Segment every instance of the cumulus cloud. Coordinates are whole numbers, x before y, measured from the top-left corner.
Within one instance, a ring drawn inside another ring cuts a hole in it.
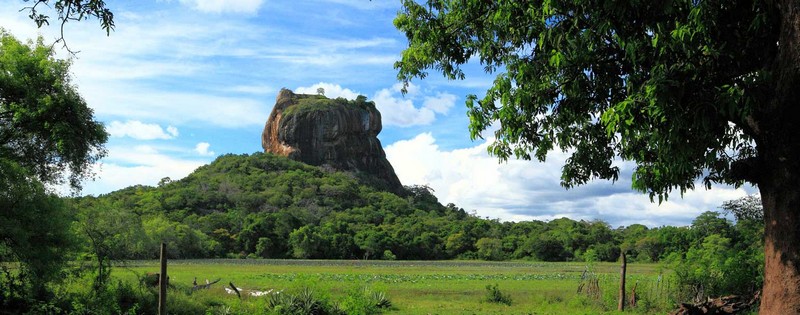
[[[354,100],[360,93],[344,88],[337,84],[328,83],[322,82],[318,83],[308,87],[300,87],[296,88],[294,92],[300,94],[317,94],[317,88],[324,88],[324,95],[329,98],[337,98],[341,97],[347,99]]]
[[[701,189],[687,192],[682,198],[677,193],[661,204],[649,202],[649,196],[630,190],[630,177],[633,166],[629,163],[618,163],[622,171],[619,181],[615,183],[599,180],[568,190],[560,186],[561,167],[569,154],[558,151],[549,153],[545,162],[511,160],[499,164],[497,159],[488,155],[486,149],[490,140],[469,148],[448,151],[440,149],[431,133],[423,133],[412,139],[395,142],[384,150],[403,184],[427,184],[435,190],[435,194],[442,203],[453,203],[469,211],[476,210],[478,215],[512,221],[531,220],[548,220],[564,217],[580,220],[602,219],[615,226],[642,223],[650,226],[671,225],[688,225],[700,212],[717,210],[724,201],[744,196],[748,191],[720,185],[708,191]]]
[[[373,99],[378,109],[382,114],[383,124],[387,126],[396,126],[405,127],[417,125],[430,125],[435,119],[435,114],[433,110],[423,107],[415,107],[411,99],[402,98],[397,91],[386,89],[382,89],[375,94]]]
[[[165,131],[159,124],[149,124],[136,120],[129,120],[125,122],[113,121],[107,125],[106,129],[112,137],[128,137],[139,140],[170,139],[177,137],[179,133],[177,128],[173,126],[168,126]]]
[[[196,145],[194,150],[200,155],[203,156],[214,156],[216,152],[212,151],[209,151],[210,145],[209,143],[205,142],[201,142]]]
[[[428,91],[423,91],[419,86],[412,84],[406,87],[406,95],[401,94],[402,84],[398,83],[389,88],[385,88],[378,91],[373,98],[377,107],[382,113],[383,125],[392,126],[406,127],[418,125],[428,125],[435,121],[437,114],[445,114],[454,106],[456,99],[455,95],[448,93],[438,92],[434,95],[425,95]],[[422,106],[415,106],[414,101],[420,98],[423,99]]]
[[[429,96],[425,97],[423,104],[423,108],[428,108],[435,112],[439,114],[445,114],[455,105],[456,97],[455,95],[447,93],[443,93],[439,92],[436,96]]]
[[[84,182],[83,194],[97,195],[139,184],[153,186],[157,184],[159,180],[165,177],[169,177],[174,180],[181,179],[208,162],[203,160],[183,159],[173,157],[152,146],[141,145],[137,146],[113,146],[108,148],[108,156],[100,163],[93,165],[96,175],[95,181]]]
[[[236,13],[253,14],[257,12],[265,1],[263,0],[180,0],[180,2],[193,8],[199,11],[213,13]]]

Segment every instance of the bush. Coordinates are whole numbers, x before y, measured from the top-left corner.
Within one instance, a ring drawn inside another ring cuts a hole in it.
[[[512,303],[511,297],[507,294],[504,293],[499,289],[497,284],[493,285],[487,285],[486,288],[487,291],[484,300],[485,302],[503,304],[507,305],[511,305]]]
[[[383,260],[395,260],[397,259],[395,254],[392,253],[392,251],[387,249],[387,250],[384,251],[383,256]]]
[[[684,258],[680,257],[672,257],[672,263],[679,285],[686,288],[685,292],[691,295],[683,298],[688,299],[703,300],[707,297],[712,297],[730,294],[745,295],[750,295],[760,288],[763,271],[763,255],[745,250],[739,250],[732,246],[730,239],[717,234],[713,234],[704,238],[702,243],[691,247]]]
[[[340,305],[342,311],[351,315],[362,315],[379,314],[384,309],[391,308],[392,303],[384,292],[377,291],[373,291],[366,287],[359,289],[354,289],[349,292]]]
[[[268,304],[268,308],[277,314],[288,315],[330,315],[347,314],[341,311],[337,305],[332,305],[324,298],[319,297],[309,287],[304,287],[297,293],[293,294],[289,293],[285,294],[271,294]]]

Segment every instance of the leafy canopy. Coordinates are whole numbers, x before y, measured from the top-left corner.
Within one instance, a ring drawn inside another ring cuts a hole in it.
[[[595,178],[617,180],[620,169],[613,164],[616,157],[637,162],[633,177],[633,188],[663,199],[674,189],[694,189],[694,179],[703,178],[706,187],[715,182],[739,184],[747,178],[736,174],[734,165],[756,155],[751,114],[754,106],[769,97],[765,91],[770,82],[769,64],[776,56],[777,27],[774,8],[760,1],[612,1],[578,0],[516,1],[430,0],[423,4],[407,0],[393,23],[407,36],[409,43],[396,65],[399,80],[407,84],[414,78],[426,78],[429,69],[440,72],[448,79],[465,79],[463,66],[469,62],[480,62],[487,73],[497,73],[493,85],[480,100],[475,94],[467,97],[471,136],[475,139],[492,126],[498,127],[488,151],[504,161],[510,157],[544,160],[548,151],[558,148],[572,153],[563,167],[562,186],[571,187]]]
[[[57,278],[72,244],[70,229],[71,219],[62,199],[47,190],[45,184],[57,184],[68,181],[73,188],[79,189],[81,180],[90,174],[89,166],[104,155],[103,145],[108,137],[101,123],[93,120],[92,112],[70,82],[69,62],[55,59],[51,49],[43,45],[41,39],[36,43],[23,44],[0,28],[0,210],[0,261],[20,261],[20,273],[0,280],[0,287],[21,278],[29,286],[22,295],[42,298],[48,289],[47,283]],[[0,300],[9,296],[0,294]]]
[[[41,38],[35,43],[24,44],[0,28],[0,158],[12,161],[27,169],[29,173],[45,183],[58,184],[66,179],[73,188],[80,188],[80,180],[91,175],[89,166],[105,155],[103,145],[108,138],[102,124],[94,120],[93,113],[71,82],[69,71],[70,61],[54,59],[52,48],[43,45]]]

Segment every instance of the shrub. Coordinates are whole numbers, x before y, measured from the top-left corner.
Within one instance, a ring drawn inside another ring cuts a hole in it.
[[[511,297],[507,294],[504,293],[499,289],[497,284],[493,285],[487,285],[486,288],[487,291],[484,300],[485,302],[503,304],[507,305],[511,305],[512,303]]]
[[[354,315],[363,315],[378,314],[385,309],[391,308],[392,303],[384,292],[377,291],[373,291],[366,287],[359,289],[351,289],[340,305],[342,311],[347,314]]]
[[[383,256],[383,260],[396,260],[396,255],[392,253],[392,251],[387,249],[387,250],[384,251]]]
[[[763,254],[745,250],[740,250],[731,244],[731,240],[717,234],[713,234],[704,238],[702,243],[691,247],[684,258],[680,257],[673,257],[672,265],[679,284],[688,289],[684,290],[691,295],[683,298],[689,299],[703,300],[707,297],[721,296],[729,294],[750,295],[760,288],[763,272]]]
[[[345,314],[335,305],[330,304],[327,300],[318,296],[308,287],[304,287],[297,293],[293,294],[289,293],[285,294],[271,294],[268,304],[268,308],[278,314],[287,315],[303,315],[307,314],[312,315],[332,315]]]

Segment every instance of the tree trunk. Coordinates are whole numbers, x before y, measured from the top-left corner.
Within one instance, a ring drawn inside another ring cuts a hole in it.
[[[762,187],[767,185],[762,184],[760,188],[765,212],[765,276],[760,310],[760,314],[800,314],[800,273],[798,269],[800,265],[800,215],[800,199],[796,191],[799,186],[795,186],[788,189],[778,189],[778,187]],[[797,172],[792,172],[798,176]]]
[[[778,56],[773,68],[773,75],[776,81],[773,101],[760,109],[761,133],[756,139],[761,160],[761,176],[757,181],[761,194],[765,218],[765,271],[760,314],[800,314],[800,121],[798,113],[800,106],[800,3],[795,0],[779,0],[778,5],[781,20]]]

